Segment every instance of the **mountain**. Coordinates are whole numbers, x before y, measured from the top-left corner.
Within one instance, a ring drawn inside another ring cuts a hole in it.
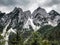
[[[53,10],[48,13],[50,17],[49,21],[49,25],[50,24],[53,26],[57,26],[60,21],[60,14],[54,10]]]
[[[9,38],[9,40],[11,40],[14,39],[16,37],[15,34],[13,34],[14,32],[18,32],[19,34],[17,34],[23,38],[23,40],[27,40],[30,39],[30,38],[33,32],[39,32],[45,38],[49,40],[53,40],[56,39],[56,40],[60,40],[60,36],[59,35],[60,35],[60,14],[54,10],[50,11],[48,14],[45,10],[45,9],[43,9],[43,8],[39,7],[33,11],[33,13],[32,13],[28,10],[27,11],[23,11],[21,8],[17,7],[14,8],[14,10],[11,11],[10,13],[7,14],[0,12],[0,31],[2,33],[2,36],[4,34],[4,35],[7,40]],[[8,37],[8,36],[10,36]],[[13,33],[12,32],[13,32]],[[58,39],[57,39],[58,38]]]
[[[53,10],[49,12],[49,16],[50,14],[51,16],[52,21],[55,17],[56,16],[60,16],[60,14],[54,10]]]
[[[34,19],[33,23],[34,21],[34,24],[39,25],[37,24],[41,25],[41,23],[46,21],[46,19],[49,14],[47,14],[47,12],[42,8],[39,7],[35,10],[34,11],[32,14],[32,15]]]
[[[38,30],[40,26],[41,27],[45,25],[47,25],[56,26],[60,21],[60,14],[54,10],[53,10],[48,13],[44,10],[46,9],[44,9],[40,7],[39,7],[36,9],[34,11],[31,15],[31,13],[28,9],[28,11],[24,11],[20,8],[15,7],[15,9],[9,13],[8,14],[0,13],[0,17],[1,17],[0,22],[0,26],[2,26],[4,28],[7,24],[9,21],[10,19],[11,21],[11,22],[9,26],[9,28],[18,29],[19,30],[24,28],[28,28],[29,30],[30,26],[34,29],[37,27]],[[2,15],[3,16],[1,16],[1,15]]]
[[[9,21],[10,20],[11,20],[10,27],[15,28],[13,27],[17,27],[17,25],[22,26],[22,23],[25,23],[26,22],[28,18],[28,13],[30,16],[31,12],[29,11],[22,12],[24,11],[20,8],[15,7],[15,9],[13,11],[8,14],[6,14],[2,17],[0,21],[0,25],[4,26],[2,27],[6,26]],[[20,24],[21,22],[21,25]]]
[[[1,17],[0,22],[0,28],[2,32],[5,26],[6,28],[6,26],[9,22],[11,19],[11,21],[8,27],[7,26],[7,31],[11,28],[18,30],[20,30],[21,33],[21,31],[24,32],[24,30],[26,34],[26,31],[31,32],[32,31],[36,31],[41,28],[47,25],[53,26],[54,27],[58,25],[59,22],[60,24],[60,14],[54,10],[53,10],[48,13],[45,11],[46,10],[40,7],[38,7],[38,8],[34,10],[32,14],[31,13],[28,9],[28,11],[23,11],[21,8],[15,7],[14,10],[7,14],[3,13],[0,12],[0,15],[3,15],[1,16],[0,17]],[[53,20],[52,18],[53,16]],[[54,19],[54,17],[55,17],[55,18]],[[42,30],[43,30],[43,29],[42,28]]]
[[[49,13],[49,15],[56,15],[54,16],[59,15],[60,15],[59,13],[54,10],[51,10]]]
[[[53,10],[48,13],[45,11],[46,10],[40,7],[38,7],[38,8],[34,10],[32,14],[31,13],[28,9],[28,11],[24,11],[20,8],[15,7],[14,10],[7,14],[3,13],[0,12],[0,18],[1,16],[0,21],[0,26],[1,28],[0,29],[3,30],[3,28],[7,25],[10,20],[11,20],[11,21],[7,29],[7,30],[11,28],[19,30],[28,29],[29,30],[34,29],[32,30],[36,31],[40,28],[46,25],[50,25],[54,27],[58,25],[59,22],[60,24],[60,14],[54,10]]]

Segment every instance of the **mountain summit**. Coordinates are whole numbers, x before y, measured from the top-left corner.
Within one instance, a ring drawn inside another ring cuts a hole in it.
[[[34,11],[31,15],[31,13],[28,9],[28,11],[24,11],[20,8],[15,7],[14,10],[13,10],[9,13],[7,14],[0,12],[0,35],[1,33],[0,38],[0,42],[3,43],[2,45],[5,43],[5,45],[9,45],[7,44],[12,45],[14,44],[15,45],[15,44],[20,45],[20,44],[23,45],[24,44],[25,45],[26,42],[26,45],[32,45],[30,44],[35,45],[41,45],[39,44],[46,45],[44,44],[51,45],[56,45],[54,44],[58,45],[55,43],[58,43],[57,40],[60,40],[60,14],[54,10],[53,10],[48,13],[44,10],[46,9],[44,9],[40,7],[39,7],[36,9]],[[58,44],[59,45],[60,43]]]
[[[33,29],[32,23],[36,27],[37,26],[38,27],[38,26],[40,27],[45,25],[55,25],[55,24],[58,24],[60,22],[59,20],[60,20],[60,14],[54,10],[50,11],[49,13],[46,12],[45,9],[42,8],[40,7],[39,7],[36,10],[34,10],[34,12],[31,14],[31,12],[28,10],[28,11],[24,11],[21,8],[18,8],[16,7],[14,8],[14,10],[11,12],[7,14],[4,14],[4,13],[0,13],[0,17],[2,18],[0,19],[0,26],[2,26],[4,28],[7,24],[9,22],[9,20],[11,20],[11,22],[10,24],[9,27],[19,29],[22,27],[23,30],[24,26],[27,24],[28,26],[30,25],[30,26],[32,26]],[[31,24],[27,24],[27,22],[31,22]],[[29,20],[31,20],[29,21]],[[32,21],[32,22],[31,22]]]
[[[48,13],[51,15],[60,15],[59,13],[54,10],[53,10]]]

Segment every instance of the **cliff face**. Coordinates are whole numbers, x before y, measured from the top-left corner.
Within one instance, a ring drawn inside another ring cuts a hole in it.
[[[33,29],[37,26],[37,27],[41,27],[45,25],[57,26],[58,23],[60,23],[60,14],[54,10],[53,10],[48,13],[44,10],[46,9],[44,9],[40,7],[39,7],[35,10],[34,11],[31,15],[31,13],[28,9],[28,11],[24,11],[20,8],[15,7],[15,9],[11,12],[9,14],[1,13],[0,11],[0,27],[3,26],[1,27],[5,27],[9,21],[10,19],[11,21],[11,22],[9,26],[9,28],[16,28],[14,29],[26,28],[27,26],[27,28],[31,26]]]

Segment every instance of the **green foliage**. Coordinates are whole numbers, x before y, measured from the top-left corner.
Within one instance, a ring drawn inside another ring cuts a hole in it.
[[[3,41],[3,37],[1,36],[1,32],[0,35],[0,45],[4,45],[5,43],[5,41]],[[2,40],[2,41],[1,42],[1,40]]]
[[[45,33],[45,37],[49,40],[60,40],[60,25],[57,26],[52,28],[47,31],[47,33]]]
[[[14,38],[10,41],[8,41],[12,44],[10,45],[23,45],[23,40],[21,36],[20,36],[18,32],[17,33]]]
[[[33,32],[32,30],[31,32],[26,31],[23,35],[20,35],[19,31],[17,31],[17,34],[14,34],[14,37],[11,40],[8,41],[11,43],[9,45],[60,45],[60,24],[58,26],[55,27],[53,27],[49,25],[45,26],[39,29],[37,32]],[[30,36],[30,37],[26,43],[24,43],[25,39],[27,39],[27,37],[29,37]],[[3,37],[0,35],[0,39],[3,39]],[[0,42],[1,45],[3,45],[4,44],[4,42],[2,43]],[[28,29],[27,29],[28,30]],[[13,35],[12,36],[13,36]],[[31,36],[30,36],[31,35]],[[24,36],[24,37],[23,37]],[[27,36],[27,37],[26,36]],[[26,37],[26,38],[25,38]],[[25,39],[24,38],[25,38]]]
[[[29,40],[25,45],[50,45],[49,41],[48,40],[44,40],[42,36],[40,36],[42,35],[38,33],[40,32],[33,32],[32,36]]]
[[[0,45],[5,45],[5,41],[1,42],[0,40]]]
[[[59,26],[53,27],[49,25],[47,25],[39,29],[38,32],[40,32],[42,36],[46,39],[54,41],[52,40],[60,40],[60,24],[57,25]]]

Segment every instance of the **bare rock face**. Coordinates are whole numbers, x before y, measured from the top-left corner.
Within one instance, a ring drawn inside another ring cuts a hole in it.
[[[13,28],[20,28],[21,26],[23,26],[24,23],[26,23],[27,20],[28,20],[28,17],[30,17],[31,13],[30,11],[25,11],[23,12],[23,10],[20,8],[15,7],[15,9],[11,12],[9,14],[0,13],[1,16],[0,17],[2,17],[0,20],[0,25],[2,25],[3,27],[6,26],[10,19],[11,20],[10,26],[8,26]],[[3,16],[3,17],[2,16]]]
[[[50,24],[54,26],[54,25],[57,26],[58,24],[59,22],[60,24],[60,14],[54,10],[50,11],[49,14],[50,18],[48,22],[50,23]],[[50,21],[51,22],[49,22],[49,21]]]
[[[48,15],[46,11],[44,11],[46,10],[40,7],[38,7],[32,14],[34,18],[35,18],[39,16],[43,18],[43,17],[47,17]]]
[[[7,30],[11,28],[16,29],[19,33],[19,34],[23,33],[22,36],[25,37],[29,37],[27,36],[31,35],[32,30],[33,31],[36,31],[43,26],[47,25],[56,26],[60,23],[60,14],[54,10],[53,10],[48,13],[44,10],[46,9],[44,9],[40,7],[39,7],[35,10],[34,11],[31,15],[31,13],[28,9],[28,11],[24,11],[20,8],[15,7],[13,11],[7,14],[0,12],[0,30],[1,32],[8,23],[10,19],[11,21],[9,25]],[[14,37],[14,36],[13,35],[13,37]]]
[[[49,18],[49,14],[45,11],[46,10],[40,7],[38,7],[32,14],[32,15],[34,19],[34,24],[39,25],[43,25],[41,24],[47,23],[47,19]]]
[[[19,29],[24,27],[25,24],[29,25],[27,23],[30,17],[31,20],[32,18],[32,22],[30,26],[31,26],[33,25],[32,24],[36,26],[41,26],[48,25],[52,25],[53,27],[54,24],[58,25],[56,24],[60,23],[60,14],[54,10],[53,10],[48,13],[44,10],[46,9],[44,9],[40,7],[39,7],[35,10],[34,11],[31,15],[31,13],[28,9],[28,11],[24,11],[20,8],[15,7],[15,9],[11,12],[7,14],[3,13],[0,12],[0,26],[5,27],[9,21],[10,19],[11,21],[11,22],[9,26],[10,29],[11,27],[14,28],[18,29],[19,31]],[[30,20],[30,22],[31,22],[31,21]],[[32,28],[33,28],[34,27],[32,27]]]
[[[54,16],[58,16],[56,15],[60,16],[60,14],[54,10],[53,10],[49,12],[49,16],[50,15],[52,20],[56,17]]]

